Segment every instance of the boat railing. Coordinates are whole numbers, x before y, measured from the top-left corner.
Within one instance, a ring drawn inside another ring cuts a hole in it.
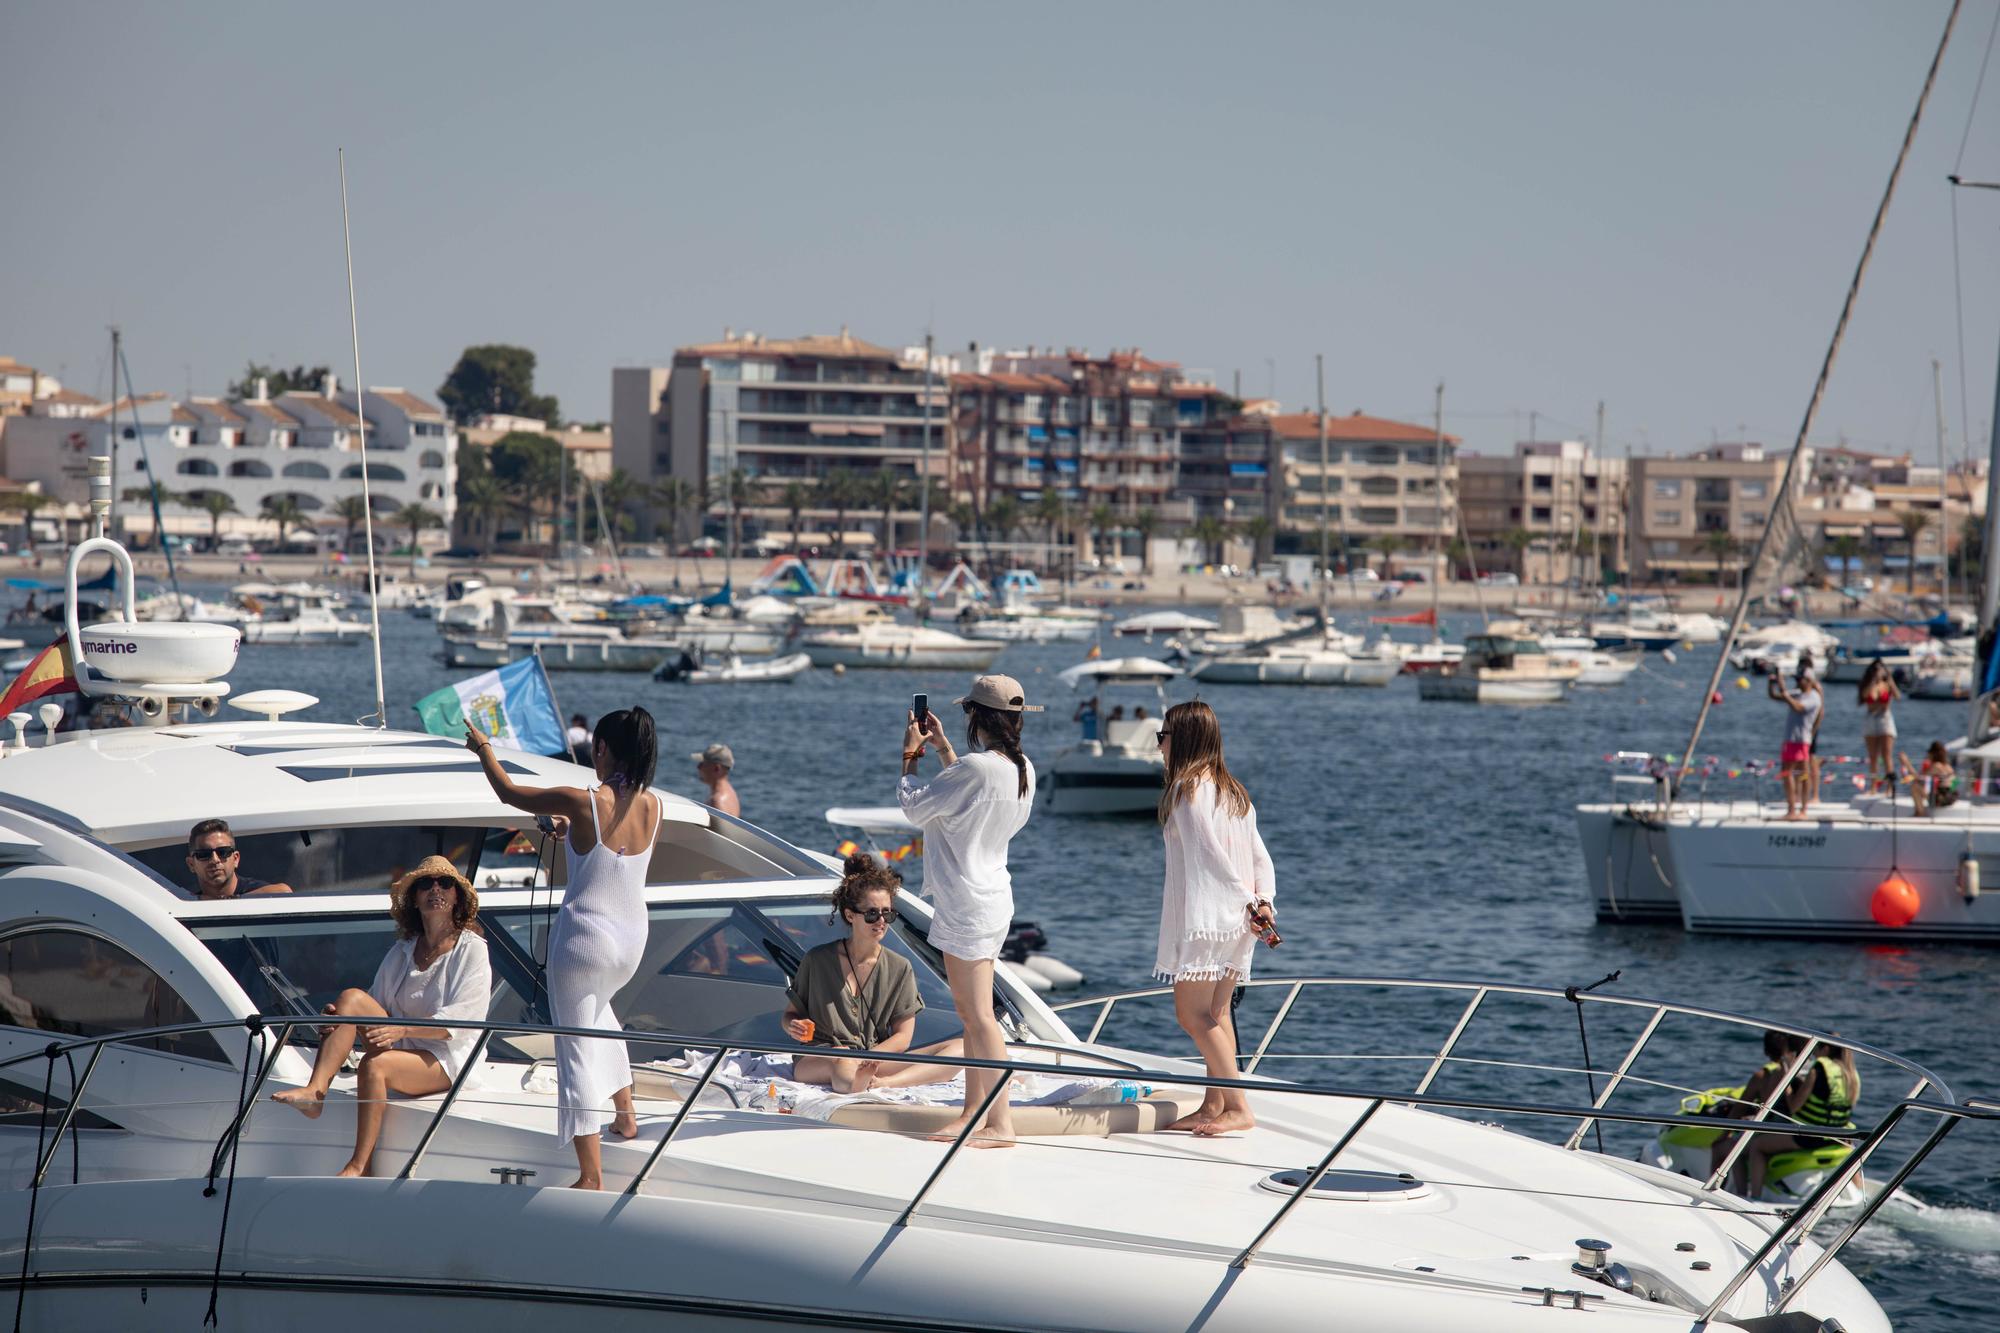
[[[1576,1122],[1564,1147],[1579,1150],[1586,1130],[1598,1121],[1659,1128],[1686,1124],[1684,1117],[1610,1107],[1608,1101],[1662,1021],[1673,1014],[1762,1027],[1757,1021],[1698,1007],[1627,997],[1493,983],[1354,978],[1298,978],[1246,982],[1287,988],[1281,1009],[1260,1040],[1243,1077],[1217,1078],[1180,1069],[1146,1068],[1081,1047],[1042,1043],[1037,1048],[1100,1061],[1100,1068],[1048,1061],[874,1051],[869,1056],[881,1064],[925,1063],[994,1071],[1000,1076],[891,1224],[908,1227],[1003,1089],[1019,1074],[1075,1079],[1084,1069],[1114,1079],[1185,1088],[1236,1090],[1266,1095],[1361,1103],[1361,1109],[1229,1264],[1246,1269],[1280,1226],[1387,1103],[1441,1112],[1486,1112]],[[1445,1096],[1428,1090],[1488,996],[1504,994],[1643,1008],[1648,1014],[1641,1033],[1589,1105],[1487,1096]],[[1253,1073],[1300,997],[1309,988],[1366,986],[1472,992],[1469,1001],[1414,1089],[1280,1082]],[[0,1060],[0,1070],[45,1060],[46,1070],[30,1192],[39,1192],[67,1136],[75,1159],[86,1092],[106,1049],[201,1033],[245,1032],[238,1092],[207,1167],[209,1190],[226,1170],[232,1184],[243,1133],[279,1060],[301,1027],[402,1025],[402,1018],[287,1014],[169,1025],[146,1030],[51,1040],[45,1047]],[[1934,1123],[1919,1145],[1894,1165],[1888,1180],[1797,1281],[1781,1287],[1772,1312],[1781,1311],[1874,1215],[1881,1204],[1963,1120],[2000,1121],[2000,1103],[1976,1100],[1956,1105],[1943,1081],[1909,1061],[1849,1041],[1848,1048],[1887,1060],[1917,1076],[1916,1085],[1869,1129],[1814,1126],[1815,1136],[1854,1144],[1854,1151],[1795,1209],[1764,1214],[1717,1190],[1717,1178],[1691,1193],[1692,1205],[1778,1219],[1765,1241],[1699,1315],[1706,1322],[1773,1256],[1801,1245],[1905,1118],[1926,1116]],[[623,1194],[640,1194],[730,1055],[795,1055],[810,1047],[657,1031],[612,1031],[523,1022],[431,1020],[428,1025],[479,1034],[461,1070],[430,1112],[396,1179],[413,1179],[495,1036],[597,1038],[676,1048],[708,1058]],[[1060,1009],[1100,1008],[1089,1042],[1118,1003],[1171,994],[1170,988],[1151,988],[1073,1002]],[[1776,1094],[1751,1118],[1728,1122],[1740,1149],[1756,1134],[1793,1132],[1790,1121],[1765,1121]],[[46,1133],[59,1061],[69,1070],[52,1133]],[[1824,1035],[1801,1031],[1809,1043],[1788,1072],[1801,1070]]]

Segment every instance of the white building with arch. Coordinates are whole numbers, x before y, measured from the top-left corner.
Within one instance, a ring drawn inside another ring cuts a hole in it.
[[[428,539],[443,543],[455,511],[457,433],[441,409],[397,387],[370,388],[364,396],[340,388],[331,375],[319,392],[293,390],[272,398],[261,385],[248,399],[193,397],[182,403],[157,394],[119,402],[87,416],[66,418],[29,416],[9,420],[0,472],[18,482],[38,482],[61,502],[82,504],[87,498],[87,459],[100,453],[113,455],[117,522],[124,532],[149,535],[154,527],[149,502],[126,495],[146,491],[154,478],[179,499],[162,504],[164,529],[199,541],[210,533],[213,520],[201,501],[212,492],[229,496],[236,510],[220,520],[219,531],[275,540],[276,524],[262,516],[268,501],[288,496],[311,524],[339,537],[347,525],[333,513],[341,499],[362,493],[361,424],[367,417],[368,485],[378,519],[412,503],[422,503],[442,520]],[[378,546],[399,539],[398,534],[378,531]]]

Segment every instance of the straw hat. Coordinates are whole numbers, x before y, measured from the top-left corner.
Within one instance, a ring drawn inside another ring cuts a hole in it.
[[[425,858],[393,885],[392,892],[396,903],[399,907],[405,900],[411,886],[424,879],[435,877],[449,879],[467,896],[469,906],[475,915],[479,906],[476,888],[457,868],[451,860],[441,855],[432,855]]]

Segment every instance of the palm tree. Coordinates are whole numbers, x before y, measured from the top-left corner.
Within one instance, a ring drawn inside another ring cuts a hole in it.
[[[1833,538],[1828,544],[1828,551],[1841,562],[1843,589],[1853,586],[1852,570],[1855,562],[1863,553],[1864,548],[1858,539],[1850,534]]]
[[[197,507],[207,512],[211,520],[211,551],[219,544],[219,526],[221,518],[229,514],[240,512],[234,498],[225,492],[212,490],[201,492],[193,498]]]
[[[393,513],[392,521],[395,526],[409,529],[410,534],[409,553],[412,571],[414,572],[420,534],[426,529],[444,526],[442,517],[422,504],[412,503],[404,505]]]
[[[645,498],[648,489],[630,474],[614,467],[606,478],[597,486],[596,493],[615,536],[621,539],[630,539],[636,531],[637,518],[633,511]]]
[[[1516,575],[1525,578],[1526,573],[1524,555],[1527,548],[1532,545],[1535,539],[1533,534],[1524,528],[1516,527],[1505,533],[1502,539],[1504,545],[1511,551]]]
[[[834,468],[819,478],[815,486],[820,505],[832,510],[835,515],[834,543],[836,557],[845,553],[845,524],[847,513],[861,501],[862,480],[848,468]]]
[[[1925,511],[1908,509],[1896,511],[1894,517],[1902,531],[1906,547],[1907,562],[1906,571],[1906,595],[1913,594],[1917,539],[1932,524],[1933,516]]]
[[[1142,564],[1142,572],[1149,577],[1152,571],[1151,556],[1151,540],[1160,523],[1159,517],[1156,511],[1150,508],[1141,508],[1134,515],[1130,526],[1136,531],[1141,542]]]
[[[776,501],[787,510],[789,525],[789,541],[794,548],[799,547],[803,511],[811,499],[811,491],[806,485],[798,481],[784,483]]]
[[[162,482],[154,481],[145,487],[129,487],[121,492],[121,501],[132,504],[156,505],[163,509],[168,506],[184,503],[184,497],[166,488]],[[162,548],[165,534],[163,529],[153,535],[155,548]]]
[[[1705,554],[1712,556],[1716,562],[1715,584],[1719,588],[1724,584],[1727,561],[1737,554],[1739,543],[1727,530],[1714,530],[1705,533],[1698,544],[1698,548]]]
[[[890,468],[882,467],[866,479],[866,492],[870,501],[881,509],[881,550],[885,555],[894,550],[895,508],[906,499],[908,488],[903,477]]]
[[[1444,550],[1455,578],[1457,571],[1465,568],[1471,549],[1464,538],[1454,536]],[[1443,577],[1442,570],[1439,577]]]
[[[1983,563],[1983,520],[1978,516],[1968,515],[1961,525],[1957,555],[1959,573],[1962,578],[1969,579],[1979,571]]]
[[[984,516],[985,525],[989,532],[997,534],[998,540],[1003,543],[1008,542],[1022,521],[1020,504],[1012,495],[1002,494],[989,501]]]
[[[1069,518],[1069,507],[1061,492],[1053,487],[1046,487],[1041,493],[1032,511],[1034,518],[1043,526],[1045,546],[1053,547],[1057,542],[1059,532],[1066,530]]]
[[[1221,547],[1230,535],[1228,525],[1211,515],[1199,518],[1190,527],[1189,534],[1202,548],[1205,563],[1221,564]]]
[[[462,470],[456,488],[458,513],[466,520],[469,531],[479,542],[482,552],[489,550],[496,535],[499,521],[512,506],[499,481],[488,470],[467,475]]]
[[[262,517],[277,524],[279,545],[283,547],[291,528],[309,526],[303,511],[294,497],[288,494],[265,496],[261,506]]]
[[[741,519],[743,509],[755,501],[757,488],[747,473],[741,469],[734,469],[724,476],[720,498],[725,512],[725,530],[728,540],[727,557],[734,560],[740,553]]]
[[[24,550],[32,550],[34,545],[32,524],[35,514],[42,508],[54,502],[53,497],[39,491],[19,490],[0,495],[0,505],[10,511],[19,513],[23,534],[21,543]]]
[[[367,520],[367,505],[362,496],[357,494],[343,497],[335,502],[330,512],[345,524],[343,550],[351,552],[356,530]]]
[[[1094,548],[1098,548],[1102,537],[1113,532],[1117,524],[1116,512],[1108,505],[1100,503],[1090,508],[1087,519],[1090,534]],[[1102,553],[1101,549],[1096,552],[1101,559]]]
[[[1400,546],[1399,539],[1389,534],[1379,534],[1367,540],[1367,547],[1375,551],[1383,557],[1381,574],[1385,580],[1393,577],[1394,570],[1393,559]]]
[[[1239,526],[1241,534],[1253,544],[1253,563],[1270,558],[1269,542],[1275,528],[1270,518],[1262,514],[1257,514],[1243,521]]]
[[[977,528],[980,518],[979,512],[971,500],[952,502],[946,510],[947,516],[955,531],[955,539],[962,542],[968,533],[972,532]]]

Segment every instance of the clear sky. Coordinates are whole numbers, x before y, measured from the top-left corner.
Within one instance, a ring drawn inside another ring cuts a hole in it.
[[[539,384],[579,420],[608,414],[610,371],[737,328],[778,336],[838,330],[899,346],[934,322],[940,344],[1133,346],[1309,408],[1314,353],[1325,353],[1330,407],[1427,419],[1434,383],[1447,380],[1447,425],[1476,450],[1505,451],[1539,411],[1543,437],[1586,431],[1601,397],[1611,445],[1680,453],[1720,435],[1789,444],[1948,6],[1943,1],[1770,3],[980,4],[112,4],[13,0],[0,16],[0,349],[92,393],[106,388],[105,325],[122,323],[138,388],[219,393],[247,360],[330,363],[351,379],[335,149],[347,148],[365,378],[431,394],[467,343],[521,342],[540,354]],[[1948,185],[1965,134],[1963,175],[2000,179],[2000,68],[1969,115],[1997,0],[1968,2],[1814,437],[1869,448],[1935,450],[1930,358],[1943,360],[1954,451],[1962,430]],[[1960,197],[1971,435],[1984,450],[2000,321],[2000,192]]]

